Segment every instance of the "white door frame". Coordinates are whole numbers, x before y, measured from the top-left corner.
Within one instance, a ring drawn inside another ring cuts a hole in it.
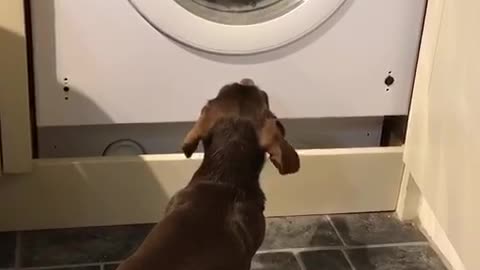
[[[10,0],[8,1],[0,1],[0,63],[0,112],[0,176],[2,173],[22,173],[30,171],[32,166],[32,149],[29,92],[26,36],[24,0]]]

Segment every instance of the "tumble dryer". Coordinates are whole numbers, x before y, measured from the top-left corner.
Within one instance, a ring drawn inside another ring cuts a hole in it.
[[[280,118],[301,119],[368,117],[407,115],[415,71],[426,0],[101,0],[43,0],[32,2],[33,37],[37,123],[40,129],[108,125],[162,123],[177,123],[195,120],[204,102],[215,94],[222,85],[248,77],[253,79],[270,95],[273,108]],[[115,131],[105,128],[102,134],[110,133],[109,138],[115,139]],[[45,142],[54,140],[48,135],[40,136]]]

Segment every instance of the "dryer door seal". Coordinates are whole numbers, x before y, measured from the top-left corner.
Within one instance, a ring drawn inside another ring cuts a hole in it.
[[[240,55],[259,53],[275,49],[296,41],[309,33],[330,18],[341,6],[346,0],[293,0],[273,1],[261,0],[258,5],[252,4],[250,10],[244,6],[231,6],[218,4],[219,1],[197,0],[128,0],[139,13],[145,19],[155,28],[162,33],[185,45],[201,50],[217,54]],[[248,19],[249,12],[258,13]],[[262,2],[271,2],[270,5],[266,4],[262,7]],[[231,0],[223,2],[241,2]],[[218,3],[209,5],[209,2],[216,2]],[[219,16],[209,16],[210,13]],[[269,7],[273,12],[268,12]],[[261,17],[259,13],[265,13]]]

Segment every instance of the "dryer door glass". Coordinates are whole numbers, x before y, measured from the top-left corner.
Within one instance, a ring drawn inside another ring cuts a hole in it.
[[[191,13],[204,19],[222,24],[231,25],[250,25],[265,22],[282,16],[286,14],[301,5],[305,0],[174,0],[180,5]]]

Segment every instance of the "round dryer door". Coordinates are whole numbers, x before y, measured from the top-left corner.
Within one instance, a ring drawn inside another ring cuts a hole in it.
[[[300,39],[327,20],[334,12],[338,10],[345,0],[129,0],[133,7],[155,28],[166,35],[188,46],[212,53],[240,55],[257,53],[275,49]]]

